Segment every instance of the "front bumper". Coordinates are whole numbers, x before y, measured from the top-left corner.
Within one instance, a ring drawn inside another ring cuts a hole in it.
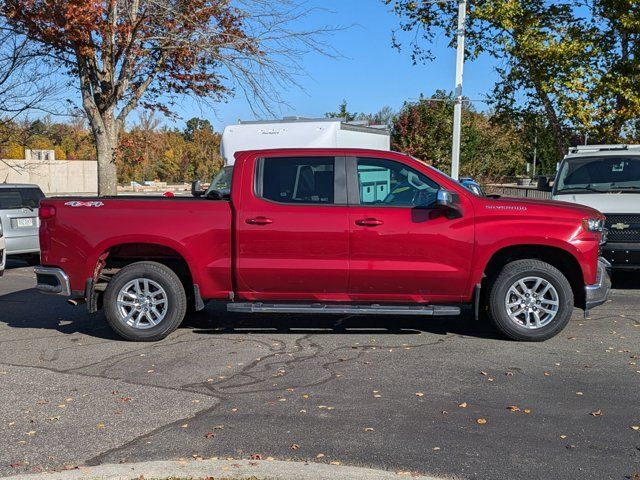
[[[37,279],[37,283],[36,287],[40,292],[48,294],[56,294],[66,296],[71,296],[72,294],[69,278],[67,274],[63,270],[56,268],[38,266],[34,268]]]
[[[607,301],[612,286],[610,275],[611,264],[604,258],[600,257],[598,261],[598,267],[597,280],[596,284],[585,286],[585,312],[591,309],[603,304]]]
[[[603,248],[602,256],[609,262],[614,270],[633,270],[640,269],[640,243],[607,243]]]

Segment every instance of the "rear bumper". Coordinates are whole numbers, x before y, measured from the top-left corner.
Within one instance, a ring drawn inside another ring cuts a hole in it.
[[[612,284],[609,272],[611,265],[607,260],[601,257],[598,261],[598,265],[597,282],[592,285],[587,285],[585,288],[585,311],[589,310],[605,303],[608,299]]]
[[[48,294],[56,294],[66,296],[71,296],[72,294],[68,275],[62,270],[58,268],[54,268],[39,266],[34,268],[37,279],[37,283],[36,287],[40,292]]]
[[[633,270],[640,269],[640,243],[607,243],[603,248],[602,256],[611,263],[612,270]]]
[[[38,235],[29,235],[27,236],[12,236],[6,237],[6,250],[7,255],[30,254],[40,252],[39,241]]]

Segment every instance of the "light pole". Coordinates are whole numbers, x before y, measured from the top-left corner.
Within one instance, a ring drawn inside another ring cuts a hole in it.
[[[456,63],[456,76],[455,99],[454,111],[453,134],[452,157],[451,177],[457,180],[459,176],[460,154],[461,130],[462,108],[463,97],[462,94],[465,45],[465,31],[466,9],[467,0],[458,0],[458,17],[457,40]]]

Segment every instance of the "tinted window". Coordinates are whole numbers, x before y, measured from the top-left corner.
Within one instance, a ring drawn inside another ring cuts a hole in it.
[[[379,159],[359,158],[357,162],[360,197],[360,204],[367,205],[406,206],[411,207],[420,206],[429,207],[435,203],[439,186],[423,174],[401,163],[388,160]]]
[[[0,187],[0,209],[38,208],[40,199],[45,197],[41,190],[38,188],[4,188]]]
[[[330,204],[334,202],[334,167],[335,161],[333,157],[298,157],[294,158],[267,158],[262,160],[262,198],[282,203],[303,203]]]

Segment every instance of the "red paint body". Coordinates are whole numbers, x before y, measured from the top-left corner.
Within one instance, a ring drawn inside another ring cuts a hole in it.
[[[84,293],[87,280],[96,278],[101,260],[111,255],[115,246],[128,245],[124,251],[134,256],[153,257],[156,252],[172,251],[186,261],[194,284],[198,285],[203,299],[228,299],[232,291],[236,299],[255,300],[299,300],[353,302],[466,303],[472,300],[474,286],[480,283],[491,258],[502,249],[517,246],[544,246],[564,251],[573,257],[580,266],[583,284],[595,284],[600,234],[584,231],[582,219],[603,216],[590,208],[565,203],[504,198],[494,199],[477,197],[453,180],[416,160],[398,153],[347,149],[304,149],[238,153],[235,163],[230,201],[189,198],[100,198],[101,206],[73,206],[64,204],[88,199],[68,198],[42,200],[43,212],[56,211],[41,224],[42,265],[62,268],[69,275],[73,292]],[[460,215],[450,219],[443,210],[351,205],[308,205],[280,204],[257,197],[254,192],[255,159],[270,156],[361,156],[395,160],[422,172],[444,188],[460,195]]]

